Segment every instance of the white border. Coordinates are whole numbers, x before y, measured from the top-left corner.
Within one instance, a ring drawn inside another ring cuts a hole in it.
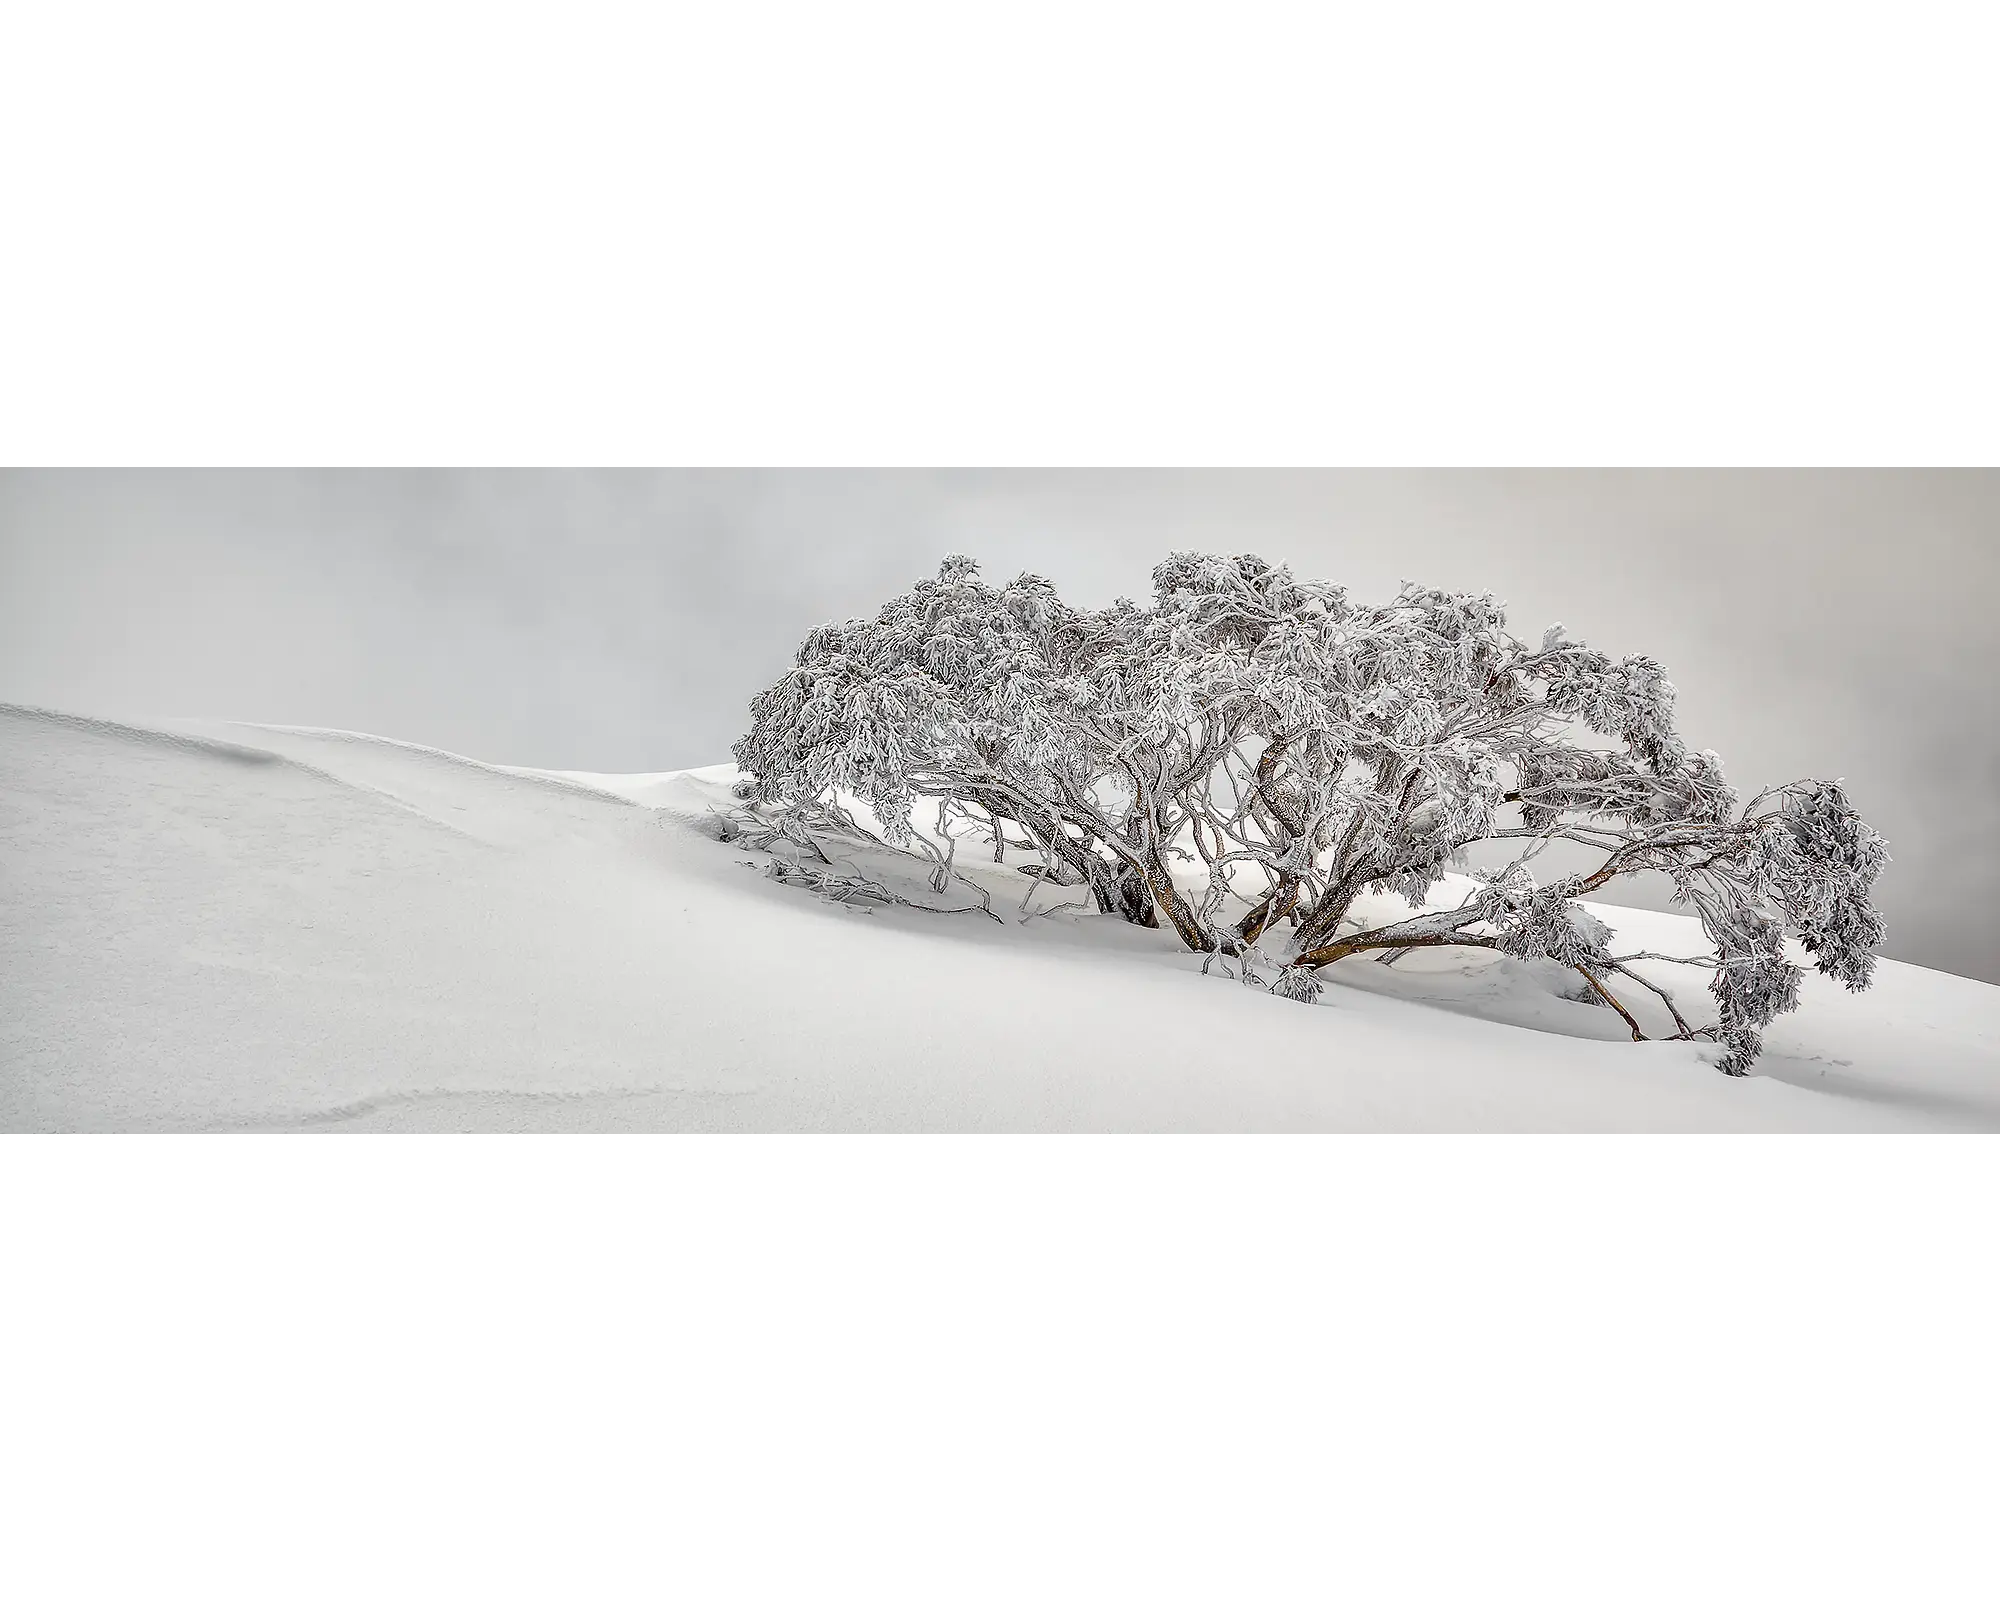
[[[711,6],[420,4],[287,7],[197,1],[7,7],[0,137],[10,185],[0,271],[0,451],[14,464],[1038,464],[1961,464],[1991,461],[1996,259],[1989,152],[1997,146],[1991,8],[1687,4],[1666,12],[1576,4],[1381,6],[1019,4],[1002,14],[910,4]]]
[[[16,1594],[796,1594],[1943,1595],[1991,1593],[1992,1288],[1983,1264],[1995,1185],[1984,1141],[1660,1139],[114,1139],[10,1140],[0,1172],[9,1307],[0,1346],[10,1380],[0,1578]]]

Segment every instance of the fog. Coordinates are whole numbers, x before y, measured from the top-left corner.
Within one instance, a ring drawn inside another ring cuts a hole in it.
[[[804,630],[826,619],[866,614],[955,549],[977,557],[991,578],[1035,569],[1083,603],[1147,593],[1149,567],[1172,548],[1255,552],[1375,597],[1402,580],[1495,591],[1524,635],[1558,621],[1598,648],[1660,656],[1678,687],[1685,737],[1719,752],[1739,789],[1796,776],[1838,776],[1891,843],[1881,894],[1896,957],[2000,981],[2000,735],[1988,704],[2000,655],[1991,613],[2000,593],[2000,474],[1837,472],[301,472],[0,473],[0,698],[92,714],[218,717],[361,729],[508,764],[641,771],[725,761],[751,695],[782,670]]]

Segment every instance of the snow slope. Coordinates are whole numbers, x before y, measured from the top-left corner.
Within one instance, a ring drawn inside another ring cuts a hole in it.
[[[1211,975],[1167,936],[1068,912],[1017,921],[1025,880],[1009,866],[981,868],[1004,918],[836,908],[762,876],[754,859],[706,835],[708,808],[725,801],[732,768],[621,777],[506,769],[395,741],[326,730],[198,723],[141,726],[0,706],[0,1130],[2000,1130],[2000,988],[1891,962],[1861,997],[1810,976],[1803,1010],[1773,1026],[1757,1076],[1731,1081],[1703,1062],[1706,1045],[1628,1042],[1615,1014],[1560,997],[1561,979],[1481,952],[1419,952],[1393,968],[1343,962],[1317,1007],[1294,1005]],[[1628,947],[1691,953],[1693,926],[1679,917],[1602,906]],[[1659,963],[1650,972],[1707,1017],[1700,972]]]

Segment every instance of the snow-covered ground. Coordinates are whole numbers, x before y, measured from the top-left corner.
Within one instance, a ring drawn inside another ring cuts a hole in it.
[[[1480,952],[1418,952],[1396,965],[1340,963],[1317,1006],[1298,1006],[1211,974],[1167,935],[1070,912],[1017,919],[1026,882],[1011,865],[974,867],[1004,918],[836,907],[764,877],[755,858],[710,837],[732,768],[618,777],[504,768],[363,734],[234,724],[127,724],[0,706],[0,1130],[2000,1130],[2000,988],[1890,961],[1860,997],[1810,975],[1801,1012],[1774,1023],[1755,1076],[1733,1081],[1706,1065],[1704,1044],[1631,1043],[1613,1012],[1563,998],[1563,978]],[[1602,906],[1623,947],[1692,954],[1699,938],[1685,918]],[[1652,963],[1698,1023],[1710,1017],[1700,971]],[[1661,1023],[1657,1000],[1627,997],[1643,1023]]]

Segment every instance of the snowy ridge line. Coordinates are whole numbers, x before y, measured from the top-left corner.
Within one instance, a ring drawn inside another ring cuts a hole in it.
[[[210,755],[254,765],[285,763],[302,766],[311,771],[319,771],[268,749],[111,719],[84,716],[25,704],[0,702],[0,714],[108,737],[164,744],[199,754]]]
[[[161,746],[249,766],[287,768],[336,787],[373,797],[427,824],[488,848],[488,842],[380,787],[278,751],[144,724],[61,712],[44,708],[0,701],[0,715],[28,722],[67,728],[95,736]],[[232,723],[228,726],[253,727],[257,724]]]
[[[498,770],[523,777],[540,778],[620,798],[645,809],[699,815],[734,800],[719,791],[703,794],[702,790],[727,791],[741,774],[731,762],[698,767],[629,774],[590,772],[571,769],[542,769],[501,765]]]
[[[355,731],[296,725],[281,725],[232,720],[224,725],[302,738],[379,745],[494,776],[577,792],[622,805],[639,805],[637,801],[602,786],[579,781],[541,769],[506,766],[484,762],[435,747]]]

